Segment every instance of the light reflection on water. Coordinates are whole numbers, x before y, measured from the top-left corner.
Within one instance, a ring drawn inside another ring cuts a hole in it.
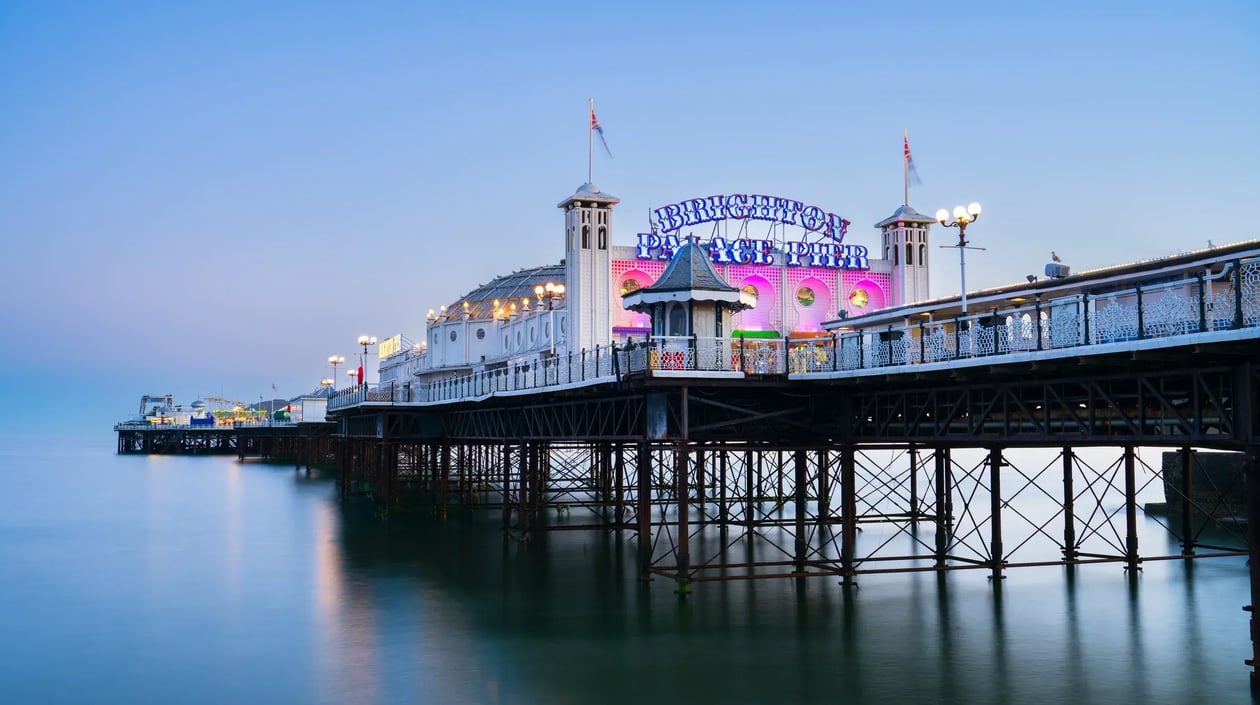
[[[1247,573],[1242,558],[1146,563],[1140,576],[1128,577],[1120,565],[1012,570],[996,590],[983,572],[862,576],[859,589],[845,592],[833,578],[699,584],[684,602],[660,579],[645,589],[636,581],[631,534],[572,532],[537,534],[527,543],[501,540],[496,518],[454,514],[444,522],[424,512],[381,520],[364,505],[340,506],[330,480],[279,467],[222,458],[119,457],[104,452],[98,457],[35,455],[0,457],[8,491],[0,497],[0,630],[7,644],[0,665],[0,702],[364,703],[897,702],[998,703],[1248,702]],[[1143,553],[1176,553],[1177,544],[1149,520],[1143,521]],[[698,542],[720,542],[716,530],[704,529]]]

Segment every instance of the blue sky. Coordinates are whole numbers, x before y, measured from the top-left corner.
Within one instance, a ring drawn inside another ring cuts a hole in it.
[[[1260,4],[1241,1],[1187,3],[687,3],[413,3],[352,8],[342,4],[0,2],[0,250],[0,365],[11,373],[5,403],[31,428],[62,412],[84,430],[104,429],[150,392],[256,399],[275,383],[283,396],[316,387],[332,352],[353,357],[357,335],[420,334],[424,313],[499,274],[561,258],[562,217],[555,205],[586,179],[586,99],[593,97],[615,159],[596,157],[595,183],[621,198],[613,239],[629,245],[652,207],[718,192],[768,192],[818,204],[853,221],[848,241],[874,246],[874,224],[901,204],[901,131],[908,128],[923,186],[911,189],[910,203],[924,213],[978,199],[986,211],[969,236],[987,251],[968,255],[971,288],[1010,282],[1040,271],[1053,249],[1078,270],[1260,236],[1251,214],[1260,160]],[[938,251],[931,288],[940,296],[958,292],[955,253]]]

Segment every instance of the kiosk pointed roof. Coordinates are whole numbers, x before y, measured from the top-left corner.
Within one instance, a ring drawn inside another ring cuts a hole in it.
[[[751,296],[728,284],[715,269],[708,252],[693,241],[689,241],[678,250],[660,278],[652,285],[623,295],[623,307],[633,310],[640,310],[653,303],[665,301],[720,301],[734,305],[734,310],[753,307],[754,301]]]
[[[662,275],[652,286],[646,287],[644,291],[671,291],[690,290],[737,291],[738,288],[730,285],[718,274],[712,263],[710,255],[693,241],[689,241],[677,251]]]

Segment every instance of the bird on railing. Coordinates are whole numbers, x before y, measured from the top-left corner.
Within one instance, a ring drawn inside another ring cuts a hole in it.
[[[1062,261],[1060,257],[1059,257],[1053,250],[1051,254],[1052,260],[1053,262],[1057,263],[1061,263]]]

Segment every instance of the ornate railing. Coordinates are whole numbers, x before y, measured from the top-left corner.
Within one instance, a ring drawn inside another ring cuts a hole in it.
[[[838,332],[826,337],[804,340],[698,337],[659,337],[533,360],[426,383],[359,385],[334,392],[328,403],[330,411],[368,402],[401,403],[441,403],[476,400],[494,395],[615,381],[641,374],[731,373],[742,375],[818,374],[952,362],[1020,353],[1033,353],[1260,327],[1260,258],[1231,262],[1219,274],[1143,284],[1098,295],[1083,293],[1014,307],[973,312],[968,316],[876,330]]]

